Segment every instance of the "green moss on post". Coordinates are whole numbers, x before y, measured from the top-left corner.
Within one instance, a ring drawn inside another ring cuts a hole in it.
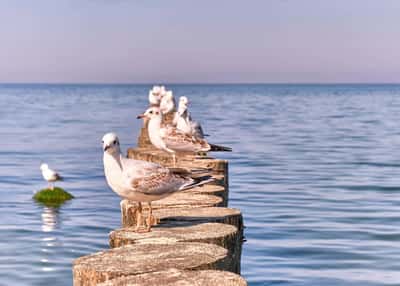
[[[33,197],[33,199],[47,206],[50,206],[57,207],[64,203],[64,202],[73,198],[75,197],[69,193],[58,187],[54,187],[54,189],[53,190],[49,189],[43,189],[37,192]]]

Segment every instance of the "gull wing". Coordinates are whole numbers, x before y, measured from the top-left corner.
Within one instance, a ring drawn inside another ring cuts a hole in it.
[[[51,182],[60,181],[64,180],[63,179],[59,174],[59,173],[51,169],[48,169],[48,176],[47,180]]]
[[[160,128],[160,134],[162,139],[165,143],[168,148],[175,151],[188,152],[199,152],[201,151],[206,152],[210,150],[210,145],[204,140],[200,138],[196,138],[188,134],[181,132],[175,127],[169,127],[167,128]]]
[[[145,161],[128,159],[129,158],[121,158],[122,170],[122,179],[123,185],[135,191],[150,195],[162,195],[174,192],[187,185],[189,185],[194,181],[190,178],[176,175],[169,171],[169,169],[157,164]]]

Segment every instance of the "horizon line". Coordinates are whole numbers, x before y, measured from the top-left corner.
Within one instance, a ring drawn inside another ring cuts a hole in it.
[[[160,82],[154,81],[156,82],[0,82],[0,85],[400,85],[400,82]]]

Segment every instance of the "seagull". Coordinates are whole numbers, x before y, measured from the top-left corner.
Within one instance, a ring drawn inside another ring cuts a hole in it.
[[[105,177],[110,188],[122,198],[138,202],[139,203],[135,232],[140,230],[142,222],[142,202],[147,202],[149,206],[149,213],[146,222],[146,227],[145,231],[150,231],[152,224],[155,220],[152,214],[151,202],[168,196],[175,192],[189,189],[213,181],[209,176],[196,176],[195,172],[190,172],[186,170],[177,168],[167,168],[155,163],[140,160],[136,160],[123,157],[121,153],[119,139],[115,133],[108,133],[103,136],[102,142],[104,154],[103,158]]]
[[[164,86],[153,86],[153,87],[149,92],[148,98],[149,100],[150,106],[158,106],[160,105],[161,97],[165,95],[166,91]]]
[[[54,190],[54,182],[58,181],[62,181],[63,179],[57,172],[49,168],[48,164],[43,163],[43,164],[40,165],[40,170],[41,168],[43,178],[47,181],[49,185],[48,184],[49,189]]]
[[[199,138],[203,139],[205,135],[201,126],[199,122],[193,120],[188,110],[188,106],[189,102],[187,97],[185,96],[181,96],[179,100],[179,105],[178,110],[175,114],[174,118],[173,123],[177,128],[179,130],[187,134],[189,134],[197,138]]]
[[[174,99],[172,91],[166,91],[165,95],[162,96],[160,103],[160,109],[163,115],[171,112],[174,111],[175,107],[175,99]]]
[[[218,147],[220,151],[232,151],[232,148],[210,144],[204,139],[194,137],[191,135],[183,133],[173,126],[162,126],[162,114],[159,108],[155,107],[149,107],[145,113],[138,116],[137,118],[146,118],[149,120],[148,125],[148,133],[151,143],[157,148],[172,154],[174,167],[176,163],[176,151],[185,152],[190,152],[194,153],[214,151],[211,146]]]

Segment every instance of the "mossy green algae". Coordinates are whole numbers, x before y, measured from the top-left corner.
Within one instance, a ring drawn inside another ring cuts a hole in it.
[[[33,199],[47,206],[59,206],[65,202],[66,201],[70,200],[75,197],[61,188],[55,186],[53,190],[49,189],[43,189],[37,192],[33,197]]]

